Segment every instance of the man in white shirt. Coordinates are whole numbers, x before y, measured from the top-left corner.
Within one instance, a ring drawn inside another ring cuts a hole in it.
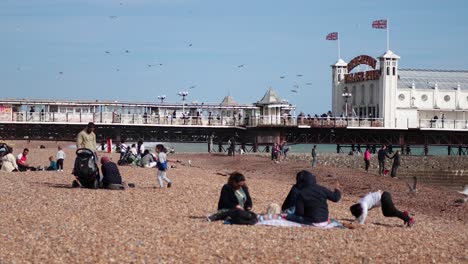
[[[389,217],[397,217],[403,220],[405,224],[409,227],[413,226],[415,222],[414,218],[409,216],[409,213],[406,211],[402,212],[397,209],[394,205],[392,201],[390,193],[384,191],[378,190],[377,192],[373,192],[368,194],[362,198],[359,202],[350,207],[351,213],[356,217],[356,221],[361,224],[364,224],[367,217],[368,211],[374,208],[378,207],[382,207],[382,212],[384,216]]]

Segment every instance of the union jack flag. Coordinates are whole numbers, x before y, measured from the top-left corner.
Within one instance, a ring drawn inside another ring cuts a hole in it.
[[[382,29],[386,29],[387,27],[387,20],[374,20],[372,24],[372,28]]]
[[[326,40],[337,40],[338,38],[338,32],[331,32],[333,33],[329,33],[326,37]]]

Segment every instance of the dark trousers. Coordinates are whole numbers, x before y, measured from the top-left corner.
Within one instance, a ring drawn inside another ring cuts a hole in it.
[[[63,171],[63,165],[64,159],[58,159],[57,162],[57,169],[62,169]]]
[[[370,161],[369,160],[365,160],[365,171],[367,172],[370,166]]]
[[[381,197],[381,204],[382,212],[385,217],[397,217],[401,219],[407,223],[410,219],[409,215],[406,215],[402,212],[397,209],[396,208],[393,203],[390,193],[384,191]]]
[[[385,160],[379,160],[379,175],[383,175],[384,174],[385,166]]]
[[[26,166],[19,164],[18,165],[18,171],[26,171],[30,170],[32,171],[36,171],[36,168],[34,167]]]
[[[396,177],[397,175],[397,170],[399,166],[400,165],[393,164],[392,166],[391,173],[391,177]]]

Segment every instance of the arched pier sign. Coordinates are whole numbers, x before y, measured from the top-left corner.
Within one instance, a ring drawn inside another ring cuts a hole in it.
[[[380,77],[380,70],[376,70],[377,61],[373,58],[367,55],[361,55],[354,58],[347,64],[348,74],[345,75],[345,82],[348,83],[359,82],[371,80],[378,80]],[[362,72],[350,73],[353,69],[359,65],[363,65],[363,64],[373,68],[373,70],[367,71]]]

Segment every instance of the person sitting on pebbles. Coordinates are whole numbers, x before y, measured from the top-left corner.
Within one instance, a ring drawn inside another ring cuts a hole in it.
[[[30,170],[32,171],[36,171],[36,168],[28,165],[28,158],[29,150],[28,148],[24,148],[23,152],[17,155],[17,159],[16,160],[18,168],[18,171],[26,171]]]
[[[409,228],[415,224],[415,219],[412,217],[410,217],[408,211],[400,212],[394,205],[390,193],[385,191],[378,190],[377,192],[373,192],[368,194],[362,198],[359,202],[351,206],[350,209],[351,213],[356,217],[356,221],[360,224],[364,224],[367,217],[368,211],[374,208],[378,207],[382,207],[382,212],[385,217],[397,217],[404,221],[404,222]]]
[[[246,180],[244,175],[238,172],[234,172],[229,175],[228,182],[222,188],[220,196],[218,203],[218,211],[214,214],[207,217],[207,220],[211,222],[212,221],[225,220],[230,214],[231,210],[235,210],[250,211],[253,205],[252,200],[249,193],[248,188],[245,182]]]
[[[281,210],[286,213],[293,214],[294,214],[295,210],[295,205],[301,190],[303,188],[304,184],[304,177],[305,173],[299,172],[296,176],[296,184],[293,185],[285,200],[282,205]]]
[[[304,182],[302,187],[299,191],[297,199],[295,203],[295,213],[287,215],[286,219],[295,222],[302,224],[311,225],[320,227],[328,225],[330,221],[327,200],[338,202],[341,198],[341,194],[338,183],[333,192],[324,187],[317,184],[315,176],[308,171],[304,170],[298,173],[303,175]]]

